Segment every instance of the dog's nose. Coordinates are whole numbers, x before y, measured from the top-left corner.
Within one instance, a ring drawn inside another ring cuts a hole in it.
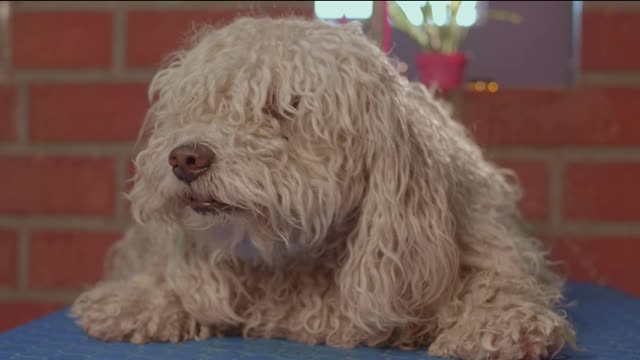
[[[171,150],[169,157],[169,163],[175,176],[180,180],[186,183],[190,183],[196,179],[209,168],[215,157],[213,151],[207,147],[200,145],[183,145]]]

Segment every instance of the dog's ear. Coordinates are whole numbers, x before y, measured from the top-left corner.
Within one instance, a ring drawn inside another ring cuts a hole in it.
[[[367,133],[372,139],[368,141],[367,180],[365,194],[360,205],[360,212],[357,224],[348,237],[346,257],[338,274],[342,305],[345,312],[359,327],[373,333],[433,315],[424,312],[436,303],[444,299],[455,283],[458,274],[459,256],[455,240],[453,218],[448,200],[449,185],[447,165],[446,135],[439,130],[438,121],[428,118],[433,115],[427,101],[421,105],[416,96],[405,89],[398,94],[389,96],[374,106],[383,106],[371,112],[384,118],[370,118]]]

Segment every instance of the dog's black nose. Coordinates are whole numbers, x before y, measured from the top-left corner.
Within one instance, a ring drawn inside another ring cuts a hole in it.
[[[169,157],[169,163],[175,176],[180,180],[186,183],[192,182],[207,170],[213,161],[215,156],[213,151],[206,146],[198,145],[183,145],[171,150]]]

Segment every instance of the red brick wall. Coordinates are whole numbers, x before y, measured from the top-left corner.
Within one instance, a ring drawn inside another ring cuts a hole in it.
[[[102,270],[102,258],[108,245],[117,239],[129,221],[126,202],[121,194],[126,188],[132,145],[147,105],[145,88],[162,56],[177,45],[194,20],[227,20],[248,9],[280,14],[286,8],[312,16],[311,1],[289,4],[224,2],[201,4],[194,2],[16,2],[12,5],[10,64],[0,64],[0,79],[8,79],[0,84],[0,168],[4,169],[0,197],[0,332],[69,303],[83,287],[98,279]],[[631,41],[639,33],[640,11],[625,5],[622,10],[600,9],[597,3],[584,9],[583,82],[576,90],[506,90],[494,95],[466,94],[463,115],[493,159],[517,171],[527,191],[521,206],[534,231],[554,244],[554,254],[568,262],[565,268],[571,278],[605,283],[640,295],[640,265],[631,257],[640,250],[640,192],[635,185],[640,179],[640,104],[638,51]],[[624,37],[629,38],[627,46],[611,45]]]
[[[240,14],[273,14],[292,13],[313,16],[313,8],[311,2],[189,2],[17,2],[12,3],[9,40],[11,51],[6,64],[0,62],[0,166],[3,170],[0,188],[0,331],[66,305],[86,286],[99,279],[102,273],[102,259],[109,245],[119,237],[129,221],[127,204],[122,195],[131,172],[129,161],[135,138],[147,107],[146,87],[157,65],[168,52],[176,48],[194,23],[227,21]]]
[[[640,129],[640,13],[640,2],[594,2],[584,2],[582,21],[580,80],[575,89],[534,89],[504,90],[494,95],[479,93],[465,95],[463,106],[464,119],[492,158],[515,170],[520,176],[526,192],[521,206],[534,232],[550,243],[554,257],[565,263],[560,268],[570,279],[597,282],[640,296],[640,263],[636,260],[640,251]]]

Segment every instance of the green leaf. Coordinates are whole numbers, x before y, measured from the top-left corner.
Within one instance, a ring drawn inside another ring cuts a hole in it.
[[[450,1],[447,7],[449,9],[450,13],[449,21],[454,27],[457,23],[457,15],[462,1]]]
[[[424,48],[428,47],[429,42],[427,34],[418,27],[414,26],[409,20],[405,13],[402,9],[395,1],[392,1],[387,3],[389,4],[388,13],[394,25],[400,30],[408,34],[418,42],[420,46]]]
[[[416,41],[421,47],[423,51],[433,51],[447,53],[457,52],[464,41],[469,29],[465,27],[459,26],[457,16],[463,2],[459,0],[447,1],[447,8],[448,24],[441,26],[435,25],[433,21],[433,9],[431,3],[428,1],[420,8],[423,16],[423,23],[418,26],[412,24],[403,10],[395,1],[388,2],[389,17],[396,28],[406,33]],[[522,22],[522,16],[511,12],[498,10],[491,10],[487,12],[487,18],[502,21],[518,24]]]
[[[403,10],[395,1],[388,2],[388,13],[394,25],[403,31],[408,32],[411,27],[413,26],[410,22],[408,18]]]
[[[433,23],[432,12],[432,8],[429,1],[426,1],[424,6],[420,7],[423,15],[423,24],[431,24]]]

